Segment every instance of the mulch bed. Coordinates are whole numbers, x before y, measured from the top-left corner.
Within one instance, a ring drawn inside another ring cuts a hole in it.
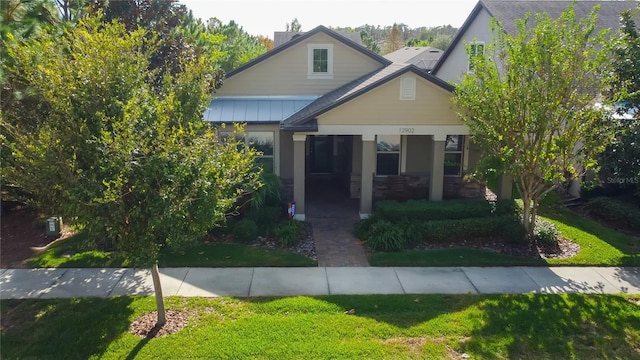
[[[166,323],[160,326],[157,325],[157,311],[146,313],[137,318],[130,326],[129,332],[142,338],[150,339],[176,333],[186,327],[192,314],[187,310],[166,310]]]

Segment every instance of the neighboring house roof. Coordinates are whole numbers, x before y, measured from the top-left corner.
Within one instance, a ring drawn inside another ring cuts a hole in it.
[[[394,63],[412,64],[426,71],[431,70],[444,51],[433,47],[405,47],[383,56]]]
[[[351,82],[321,97],[300,111],[294,114],[282,122],[280,127],[282,130],[299,131],[317,131],[317,122],[316,117],[349,101],[408,72],[412,72],[421,77],[448,91],[452,92],[454,87],[440,79],[423,71],[414,65],[402,64],[393,64],[373,72]]]
[[[220,97],[213,99],[204,114],[204,120],[217,123],[249,123],[253,124],[266,123],[279,123],[293,114],[302,109],[317,99],[317,96],[245,96],[241,97]]]
[[[533,0],[480,0],[457,32],[452,41],[433,68],[431,72],[435,74],[447,59],[455,47],[462,39],[464,35],[482,9],[486,10],[490,15],[500,22],[504,30],[511,35],[515,34],[515,20],[524,18],[527,13],[533,14],[547,12],[552,18],[556,18],[569,6],[575,1],[560,0],[545,0],[541,1]],[[620,15],[624,10],[633,9],[639,6],[637,1],[576,1],[575,13],[578,18],[586,16],[596,5],[601,5],[598,14],[598,29],[610,28],[615,29],[619,28],[619,21]]]
[[[312,30],[292,39],[284,44],[271,50],[257,58],[250,61],[242,65],[236,69],[228,73],[226,76],[228,78],[249,68],[303,41],[319,33],[323,33],[341,42],[359,52],[377,61],[382,65],[387,65],[392,62],[379,55],[343,36],[323,26],[318,26]]]
[[[305,32],[290,32],[285,31],[283,32],[274,32],[274,48],[284,44],[288,42],[294,38],[305,34]],[[359,45],[362,45],[362,40],[360,34],[356,32],[335,32],[338,34],[350,40]]]

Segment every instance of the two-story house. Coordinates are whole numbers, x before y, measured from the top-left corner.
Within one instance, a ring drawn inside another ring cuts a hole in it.
[[[496,17],[504,26],[504,31],[514,31],[514,21],[530,13],[546,11],[552,16],[560,14],[572,1],[524,1],[480,0],[452,41],[429,73],[413,64],[393,61],[372,52],[348,38],[321,26],[308,32],[288,37],[281,45],[229,73],[204,115],[205,120],[214,123],[246,123],[245,139],[264,152],[260,161],[268,171],[272,171],[293,188],[291,200],[296,202],[296,219],[305,220],[306,201],[316,183],[308,180],[325,180],[345,188],[344,197],[359,198],[359,215],[364,218],[370,215],[374,198],[381,196],[378,188],[386,186],[389,191],[400,181],[409,195],[437,201],[447,196],[447,184],[458,184],[466,170],[475,164],[480,155],[469,137],[469,129],[458,118],[450,100],[453,95],[454,85],[469,68],[467,44],[480,53],[493,37],[489,29],[489,18]],[[634,7],[637,2],[579,1],[576,10],[578,17],[600,4],[600,26],[616,28],[620,11]],[[510,181],[503,181],[500,190],[502,195],[510,193]]]

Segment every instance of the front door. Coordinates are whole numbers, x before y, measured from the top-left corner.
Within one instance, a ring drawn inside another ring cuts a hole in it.
[[[310,150],[310,156],[311,174],[330,174],[333,170],[333,136],[327,135],[316,135],[311,137]]]

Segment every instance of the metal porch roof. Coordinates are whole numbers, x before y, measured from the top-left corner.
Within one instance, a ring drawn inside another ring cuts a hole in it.
[[[204,113],[204,120],[216,123],[279,123],[307,106],[318,98],[318,96],[235,96],[231,97],[218,97],[213,99]]]

